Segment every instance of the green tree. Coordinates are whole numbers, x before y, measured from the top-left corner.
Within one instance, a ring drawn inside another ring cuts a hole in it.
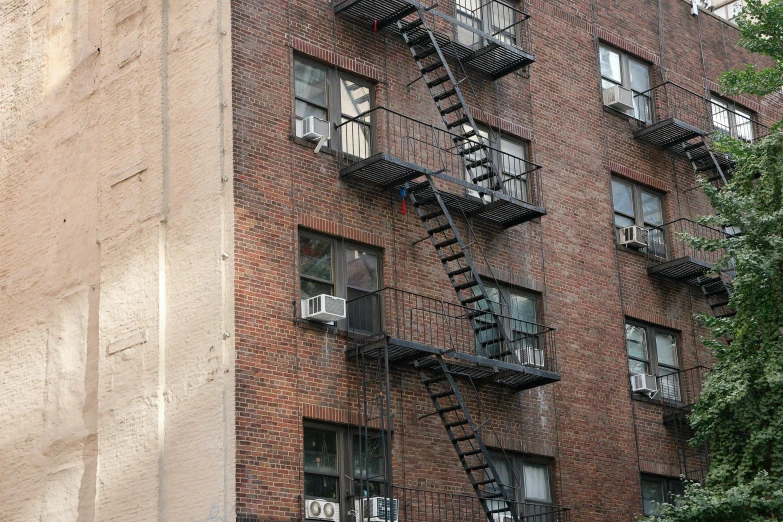
[[[703,186],[716,212],[715,216],[702,218],[700,222],[718,227],[729,224],[740,228],[742,234],[715,241],[687,238],[698,247],[726,251],[716,270],[731,268],[734,274],[731,304],[737,312],[733,318],[702,318],[711,329],[714,339],[706,341],[717,359],[690,417],[696,433],[695,443],[707,442],[710,448],[711,466],[705,486],[691,484],[675,506],[661,506],[661,517],[644,519],[651,522],[728,522],[783,521],[783,136],[780,132],[783,123],[779,122],[768,137],[749,144],[726,137],[718,138],[718,147],[731,154],[736,166],[729,183],[719,189],[705,182]],[[748,0],[739,21],[743,47],[774,59],[773,66],[760,69],[751,66],[725,73],[721,79],[722,90],[729,94],[770,94],[783,86],[783,0]],[[730,344],[717,341],[727,336],[733,339]]]

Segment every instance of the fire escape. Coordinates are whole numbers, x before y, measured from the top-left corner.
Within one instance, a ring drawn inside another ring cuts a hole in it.
[[[442,126],[428,124],[381,106],[341,122],[336,128],[340,139],[340,177],[347,182],[370,182],[409,199],[457,297],[455,304],[394,288],[385,288],[347,302],[352,341],[346,356],[355,361],[359,377],[358,426],[364,442],[361,450],[362,482],[383,483],[387,505],[383,520],[427,521],[434,520],[509,522],[556,522],[568,520],[568,510],[517,502],[518,480],[502,478],[485,441],[491,426],[476,388],[493,384],[516,392],[558,381],[553,329],[515,318],[507,304],[493,301],[479,269],[482,257],[469,218],[485,221],[507,229],[546,214],[541,198],[540,166],[496,149],[476,123],[462,93],[458,70],[472,69],[493,80],[533,63],[534,57],[524,49],[527,15],[501,1],[448,0],[430,5],[411,0],[342,0],[335,3],[335,11],[371,31],[387,30],[397,35],[408,49],[440,115]],[[396,485],[392,474],[391,435],[393,424],[389,371],[394,367],[410,367],[418,374],[434,409],[429,415],[439,417],[475,494],[471,496],[423,491]]]
[[[747,141],[763,138],[769,133],[769,129],[746,114],[740,114],[672,82],[665,82],[635,96],[636,105],[642,107],[640,118],[633,118],[631,123],[635,139],[658,146],[671,153],[686,158],[691,164],[694,171],[719,187],[729,182],[735,166],[730,155],[714,150],[714,137],[722,133]],[[716,275],[712,273],[715,263],[725,255],[724,251],[710,251],[696,247],[683,239],[682,235],[707,239],[723,239],[733,230],[730,226],[724,230],[708,227],[686,219],[679,219],[657,227],[649,227],[646,253],[648,274],[699,287],[714,316],[719,318],[732,317],[736,312],[729,306],[732,287],[733,272],[730,267],[722,270]],[[694,435],[687,418],[699,394],[707,369],[703,367],[696,367],[659,378],[659,389],[664,406],[663,417],[664,424],[671,429],[675,440],[680,473],[688,479],[702,481],[709,466],[709,456],[706,445],[700,448],[691,447],[688,442]]]

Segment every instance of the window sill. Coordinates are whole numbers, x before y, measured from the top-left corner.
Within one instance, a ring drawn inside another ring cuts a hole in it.
[[[292,142],[296,144],[308,147],[311,151],[315,149],[316,143],[312,142],[296,136],[292,134],[291,137]],[[327,147],[323,147],[320,151],[320,153],[330,155],[336,157],[337,155],[335,150]]]
[[[631,392],[632,400],[646,403],[654,405],[663,406],[662,400],[657,398],[650,398],[644,395],[637,393]]]
[[[633,118],[631,116],[625,113],[612,108],[602,104],[604,112],[611,114],[627,121],[629,121]]]

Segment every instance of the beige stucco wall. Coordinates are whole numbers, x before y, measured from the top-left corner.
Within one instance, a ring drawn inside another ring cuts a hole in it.
[[[232,251],[230,65],[228,0],[0,0],[0,468],[0,521],[199,521],[231,519],[234,504],[233,441],[232,258],[221,254]]]

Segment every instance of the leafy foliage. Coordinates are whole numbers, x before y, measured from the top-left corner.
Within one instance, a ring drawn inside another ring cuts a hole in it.
[[[783,0],[746,0],[742,12],[736,21],[741,33],[740,45],[752,52],[766,56],[774,60],[774,65],[764,68],[758,68],[749,64],[745,69],[729,71],[723,74],[720,80],[721,89],[729,95],[743,93],[761,95],[769,94],[779,90],[783,84]]]
[[[718,148],[730,153],[736,165],[729,183],[719,189],[706,182],[702,184],[716,212],[715,216],[701,218],[702,223],[717,227],[731,224],[742,232],[717,242],[689,238],[697,247],[726,252],[716,269],[734,274],[730,304],[738,311],[733,318],[704,317],[704,321],[711,329],[714,339],[707,342],[718,359],[689,418],[697,434],[694,443],[709,443],[711,466],[705,486],[691,484],[675,505],[662,505],[660,517],[643,519],[649,522],[728,522],[783,521],[783,138],[781,121],[769,136],[752,144],[725,137],[718,139]],[[779,90],[783,84],[783,0],[748,0],[738,21],[743,47],[774,59],[774,66],[760,69],[750,66],[725,73],[721,78],[722,89],[729,94],[745,93],[763,95]],[[733,338],[731,343],[718,342],[723,337]]]

